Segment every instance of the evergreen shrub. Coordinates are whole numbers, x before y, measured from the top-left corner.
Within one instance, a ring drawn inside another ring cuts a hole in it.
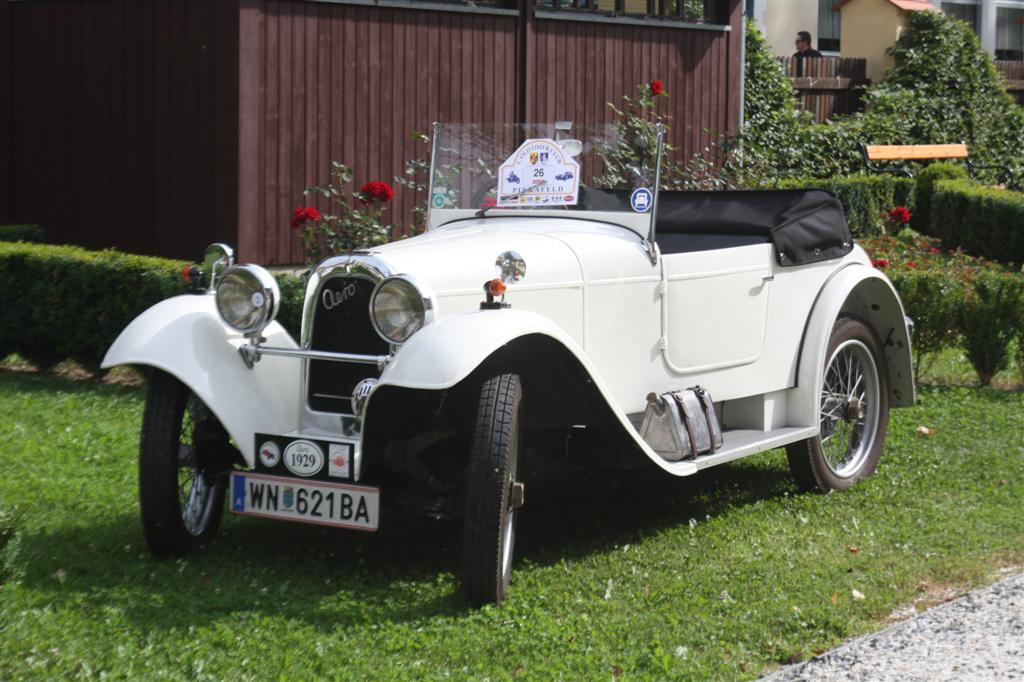
[[[1024,262],[1024,193],[1001,189],[980,186],[968,180],[940,180],[936,184],[931,202],[932,212],[931,234],[940,238],[946,247],[960,247],[974,254],[1001,261],[1020,264]]]
[[[981,271],[975,274],[958,309],[959,325],[962,335],[962,344],[969,360],[978,374],[982,385],[989,385],[994,375],[1006,367],[1009,356],[1011,343],[1016,336],[1019,344],[1024,342],[1024,277],[1005,272]]]
[[[28,242],[41,243],[45,241],[45,232],[41,226],[32,224],[23,224],[21,225],[0,225],[0,242]]]
[[[920,171],[915,178],[916,184],[914,195],[914,225],[916,230],[928,234],[935,234],[931,225],[931,203],[935,185],[939,180],[950,179],[965,179],[969,176],[966,168],[959,164],[948,162],[937,162],[931,164]]]
[[[860,144],[934,144],[966,142],[977,165],[1006,165],[1011,169],[1010,188],[1024,190],[1024,111],[1007,93],[991,58],[967,24],[940,12],[912,12],[904,31],[890,52],[896,62],[881,81],[865,90],[866,112],[833,117],[824,124],[815,124],[808,113],[795,110],[795,92],[756,27],[747,22],[744,125],[738,136],[727,137],[702,152],[689,166],[695,188],[769,187],[775,179],[796,176],[826,178],[863,172],[865,167]],[[984,182],[1002,182],[999,170],[981,170],[978,178]]]
[[[0,242],[0,288],[13,294],[0,310],[0,358],[16,352],[43,369],[68,358],[90,369],[97,369],[104,355],[117,336],[138,314],[163,299],[185,293],[188,286],[181,280],[182,261],[126,254],[111,250],[92,251],[76,247]],[[294,337],[299,328],[303,286],[300,276],[276,275],[283,294],[279,318]]]
[[[963,347],[981,382],[987,385],[998,371],[1005,367],[1015,337],[1018,349],[1024,342],[1024,272],[955,250],[945,252],[938,248],[938,241],[921,238],[906,240],[886,236],[868,239],[861,242],[875,266],[883,270],[899,292],[907,314],[916,321],[913,342],[915,372],[918,376],[928,368],[925,364],[935,352],[958,344]]]

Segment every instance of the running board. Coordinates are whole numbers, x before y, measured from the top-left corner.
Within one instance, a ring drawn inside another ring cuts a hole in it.
[[[672,474],[679,476],[693,475],[706,468],[776,448],[817,435],[818,427],[785,427],[768,431],[739,429],[723,431],[723,445],[717,452],[692,459],[675,462],[659,462],[660,466]]]

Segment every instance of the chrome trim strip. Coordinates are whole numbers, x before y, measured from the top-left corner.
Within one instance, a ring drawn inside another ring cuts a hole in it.
[[[362,438],[361,419],[351,414],[322,413],[311,409],[308,402],[309,361],[313,359],[358,362],[365,364],[377,364],[380,370],[390,360],[390,356],[367,356],[311,350],[312,326],[316,303],[322,295],[322,288],[329,279],[339,276],[354,276],[368,279],[375,285],[396,273],[391,266],[378,257],[363,253],[327,258],[315,267],[307,282],[302,315],[300,348],[304,350],[291,351],[291,355],[302,359],[300,373],[299,431],[311,430],[337,434],[355,441],[353,464],[353,479],[358,482],[361,476],[362,456]]]
[[[263,346],[255,346],[254,351],[257,357],[264,355],[291,357],[306,359],[333,361],[376,365],[381,371],[391,359],[392,355],[365,355],[334,352],[282,348]]]
[[[328,279],[340,276],[353,276],[365,278],[376,284],[395,274],[391,266],[379,258],[371,255],[356,254],[329,258],[319,263],[311,274],[307,285],[303,308],[301,332],[301,346],[306,349],[311,341],[313,312],[317,301],[321,295],[322,288]]]

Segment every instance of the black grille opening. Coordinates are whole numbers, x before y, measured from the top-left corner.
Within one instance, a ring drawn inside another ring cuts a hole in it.
[[[322,287],[314,308],[311,335],[311,348],[315,350],[373,355],[387,355],[390,346],[373,330],[369,311],[370,297],[376,282],[360,277],[339,276],[327,280]],[[356,384],[363,379],[380,376],[374,365],[316,360],[310,360],[308,370],[308,404],[312,410],[336,413],[351,413],[351,395]]]

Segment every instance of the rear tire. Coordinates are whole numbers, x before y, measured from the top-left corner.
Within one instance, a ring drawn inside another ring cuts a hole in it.
[[[502,602],[508,593],[514,544],[516,511],[513,504],[513,486],[516,482],[520,445],[520,419],[522,390],[518,375],[501,374],[484,382],[481,387],[470,453],[465,500],[463,538],[463,589],[474,606]]]
[[[147,545],[153,555],[161,557],[181,556],[213,538],[217,532],[221,516],[232,447],[222,426],[202,401],[174,376],[155,370],[150,381],[140,440],[139,481],[141,521]]]
[[[827,351],[819,402],[820,431],[818,436],[787,446],[787,456],[792,474],[800,490],[826,493],[835,490],[845,490],[873,473],[881,456],[887,431],[889,403],[886,366],[881,344],[873,330],[861,320],[841,317],[834,325]]]

